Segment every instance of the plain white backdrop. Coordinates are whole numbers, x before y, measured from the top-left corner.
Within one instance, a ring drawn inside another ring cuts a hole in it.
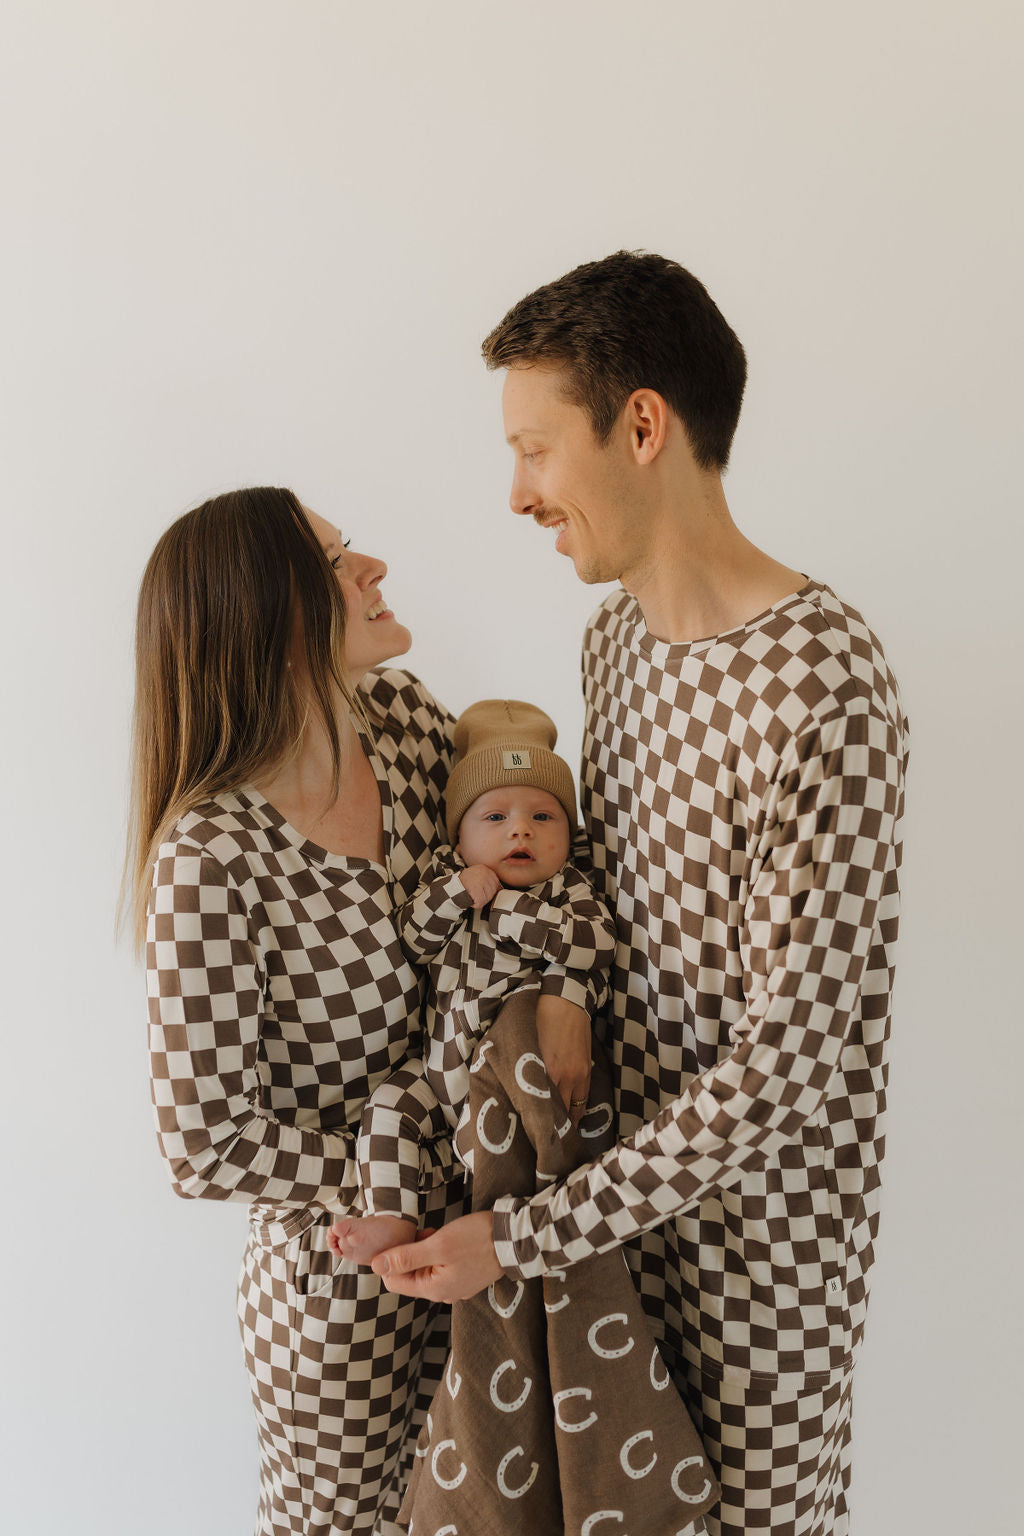
[[[827,581],[868,616],[903,683],[913,736],[902,948],[896,1000],[887,1185],[874,1295],[855,1398],[854,1536],[1003,1534],[1019,1520],[1020,1172],[1020,575],[1020,8],[1008,3],[869,3],[516,0],[516,4],[236,0],[5,0],[0,11],[0,349],[3,516],[3,1269],[0,1523],[11,1536],[245,1536],[255,1517],[255,1441],[232,1309],[244,1210],[175,1200],[157,1156],[146,1084],[144,979],[111,934],[123,839],[134,595],[144,559],[167,522],[211,493],[245,483],[284,483],[392,565],[385,595],[416,634],[410,663],[451,707],[500,693],[536,698],[560,721],[565,755],[578,753],[578,637],[601,591],[583,588],[543,534],[507,512],[510,457],[499,428],[499,383],[479,362],[479,340],[522,293],[578,263],[627,245],[672,255],[704,280],[747,347],[751,381],[726,489],[739,526],[781,560]]]

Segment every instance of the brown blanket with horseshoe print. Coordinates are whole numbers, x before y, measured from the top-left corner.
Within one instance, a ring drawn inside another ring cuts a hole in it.
[[[658,1352],[621,1251],[617,1250],[525,1284],[507,1277],[452,1310],[452,1354],[418,1445],[401,1517],[413,1536],[507,1536],[514,1530],[539,1536],[673,1536],[684,1531],[719,1498],[713,1470]],[[610,1079],[604,1059],[595,1062],[589,1109],[576,1132],[548,1080],[539,1054],[534,1020],[536,993],[510,997],[479,1047],[471,1072],[470,1118],[460,1137],[473,1173],[473,1208],[486,1210],[500,1194],[527,1194],[598,1155],[613,1141]]]

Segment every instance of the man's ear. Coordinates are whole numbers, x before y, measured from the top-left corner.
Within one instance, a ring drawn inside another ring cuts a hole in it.
[[[657,392],[650,389],[641,389],[633,392],[624,406],[625,420],[635,461],[639,464],[651,463],[664,447],[668,424],[668,407],[663,397]]]

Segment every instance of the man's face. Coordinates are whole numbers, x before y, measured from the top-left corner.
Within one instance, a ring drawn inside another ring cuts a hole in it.
[[[548,880],[561,868],[568,858],[570,837],[568,818],[559,800],[549,792],[538,787],[507,785],[489,790],[474,800],[462,817],[458,831],[457,851],[467,865],[482,864],[494,871],[506,887],[522,888]]]
[[[627,437],[617,424],[607,444],[598,444],[586,413],[566,398],[562,388],[563,370],[546,367],[514,367],[507,372],[503,392],[503,412],[506,436],[516,456],[510,504],[516,514],[533,516],[537,523],[554,531],[556,551],[571,558],[580,579],[588,583],[618,581],[636,556],[644,519],[635,517]]]

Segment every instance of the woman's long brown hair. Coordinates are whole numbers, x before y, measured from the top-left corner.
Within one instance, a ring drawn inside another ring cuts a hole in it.
[[[236,491],[211,499],[178,519],[159,539],[142,577],[137,614],[131,805],[123,893],[136,944],[142,947],[155,853],[172,825],[183,815],[218,792],[229,791],[274,770],[298,751],[310,709],[319,713],[327,732],[333,763],[332,797],[338,793],[342,751],[335,712],[338,693],[356,708],[343,668],[345,605],[339,585],[298,499],[290,490],[262,487]],[[310,688],[298,687],[288,663],[289,641],[296,625],[301,626]]]

